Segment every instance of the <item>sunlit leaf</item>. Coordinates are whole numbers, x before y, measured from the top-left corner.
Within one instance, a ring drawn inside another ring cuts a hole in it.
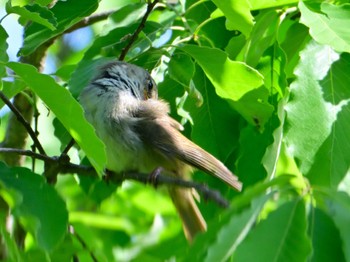
[[[295,71],[297,80],[291,84],[291,98],[286,107],[287,113],[287,119],[289,126],[286,136],[286,140],[289,145],[289,149],[293,156],[300,160],[300,167],[302,172],[305,173],[310,169],[317,151],[329,135],[331,131],[331,126],[335,119],[336,113],[335,109],[330,104],[325,102],[323,96],[321,87],[319,83],[326,75],[332,63],[340,57],[328,47],[318,45],[313,43],[308,45],[306,49],[301,54],[300,62]]]
[[[304,24],[310,28],[310,35],[318,42],[322,44],[326,44],[332,46],[336,51],[343,52],[350,52],[350,4],[336,5],[327,2],[323,2],[315,4],[307,4],[300,0],[299,5],[301,13],[301,17],[300,21]]]
[[[6,65],[16,72],[28,85],[47,105],[70,133],[75,140],[84,151],[95,168],[97,172],[101,175],[103,171],[106,160],[106,158],[103,144],[97,137],[92,127],[83,116],[83,111],[81,107],[78,103],[67,90],[56,83],[53,78],[47,75],[41,74],[32,66],[25,64],[11,62]]]
[[[238,30],[242,32],[245,36],[249,36],[249,34],[253,26],[253,18],[250,12],[250,6],[248,0],[240,1],[236,1],[232,0],[226,1],[214,0],[215,5],[222,11],[225,16],[227,20],[226,25],[229,30]]]
[[[27,229],[33,233],[39,245],[46,250],[52,250],[61,241],[67,232],[68,220],[68,215],[65,204],[55,190],[45,182],[44,178],[24,168],[7,168],[4,164],[0,164],[1,173],[0,184],[5,190],[11,190],[16,193],[15,201],[12,204],[12,212],[16,218],[20,219]]]
[[[240,99],[245,94],[259,87],[263,84],[263,79],[259,72],[243,63],[230,60],[227,56],[226,53],[218,49],[212,48],[202,47],[191,45],[187,45],[180,48],[193,57],[202,68],[214,86],[218,95],[222,97],[236,101]]]

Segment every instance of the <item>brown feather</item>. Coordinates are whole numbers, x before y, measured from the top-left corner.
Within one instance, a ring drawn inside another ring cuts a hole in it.
[[[178,123],[168,116],[168,108],[165,102],[158,100],[147,100],[139,107],[139,111],[135,114],[139,119],[136,129],[138,128],[139,133],[144,143],[148,144],[167,159],[172,162],[177,159],[187,164],[197,168],[222,180],[232,187],[239,191],[241,190],[242,186],[237,177],[230,171],[216,158],[198,146],[181,134],[175,126],[174,122]],[[162,107],[162,111],[158,109]]]

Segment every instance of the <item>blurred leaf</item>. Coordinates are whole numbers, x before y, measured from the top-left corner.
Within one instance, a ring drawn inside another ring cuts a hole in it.
[[[72,74],[76,68],[78,66],[75,64],[73,65],[66,65],[61,67],[56,71],[55,75],[62,79],[62,80],[67,81],[69,80]]]
[[[272,45],[275,40],[278,27],[279,23],[279,13],[275,10],[270,10],[268,11],[262,11],[256,18],[256,23],[255,23],[250,36],[247,40],[245,46],[241,49],[240,53],[237,57],[237,59],[246,63],[252,67],[256,67],[261,57],[267,48]]]
[[[235,251],[238,245],[239,245],[256,222],[256,220],[269,196],[265,195],[253,201],[252,207],[248,209],[237,215],[231,215],[227,223],[223,224],[217,232],[217,238],[214,243],[207,248],[207,255],[203,261],[211,262],[212,261],[227,261],[229,258]]]
[[[340,233],[330,216],[329,216],[324,212],[320,209],[314,208],[310,216],[309,221],[311,231],[310,236],[312,240],[313,248],[313,252],[310,261],[315,262],[342,261],[346,261],[344,255],[342,248],[342,241],[340,237]]]
[[[336,51],[341,52],[350,52],[350,4],[336,5],[329,3],[325,2],[308,4],[301,1],[299,3],[299,7],[301,14],[300,22],[304,24],[310,28],[310,35],[318,42],[322,44],[326,44],[332,46]]]
[[[297,262],[301,261],[305,261],[311,252],[311,243],[306,234],[307,227],[305,209],[304,204],[302,200],[295,200],[284,204],[275,211],[274,211],[264,220],[257,224],[255,228],[250,231],[248,235],[241,244],[237,247],[237,251],[234,255],[234,261],[256,261],[257,257],[261,261],[293,261]]]
[[[54,129],[54,135],[58,138],[61,143],[61,152],[65,148],[67,144],[71,141],[72,137],[70,134],[60,121],[55,117],[52,122]]]
[[[194,63],[188,55],[179,53],[176,53],[172,55],[168,65],[168,71],[170,76],[176,81],[181,84],[185,87],[189,87],[195,72],[195,67]]]
[[[18,246],[14,239],[11,236],[6,227],[7,218],[8,214],[5,210],[2,210],[0,214],[0,234],[2,239],[3,251],[8,255],[9,261],[23,261],[23,258]],[[4,193],[2,188],[1,181],[0,184],[0,196]]]
[[[288,183],[292,176],[282,176],[269,181],[260,182],[251,187],[245,188],[244,192],[236,197],[231,203],[230,208],[221,214],[219,220],[217,216],[208,224],[208,231],[203,234],[199,234],[195,239],[194,243],[190,247],[183,260],[184,261],[194,260],[195,261],[202,261],[209,256],[217,256],[217,259],[221,258],[222,259],[232,255],[240,242],[243,241],[249,231],[253,227],[260,212],[266,201],[273,196],[273,193],[269,194],[266,193],[269,189],[275,186],[283,188]],[[220,260],[211,260],[215,262]],[[236,235],[232,235],[232,231]],[[227,233],[231,236],[227,237]]]
[[[180,48],[193,57],[202,68],[214,86],[218,95],[222,97],[236,101],[243,97],[246,93],[259,87],[263,84],[263,79],[259,72],[243,63],[234,61],[228,59],[226,53],[218,49],[214,48],[201,47],[192,45],[186,45]]]
[[[8,59],[7,51],[8,45],[6,41],[8,37],[8,35],[3,27],[0,24],[0,77],[5,76],[6,74],[6,69],[4,65],[2,64],[7,62],[9,58]]]
[[[286,57],[286,65],[284,70],[288,78],[294,78],[293,72],[295,68],[299,61],[300,57],[299,55],[300,51],[304,49],[305,45],[309,42],[311,38],[308,32],[308,28],[305,26],[292,19],[284,19],[281,24],[278,30],[278,40],[280,47],[284,52]],[[293,45],[289,44],[293,41]]]
[[[56,83],[53,78],[47,75],[41,74],[31,65],[11,62],[6,65],[16,72],[28,85],[47,105],[70,133],[75,140],[84,151],[99,175],[102,175],[106,159],[103,143],[98,139],[92,127],[83,116],[83,111],[81,107],[68,91]]]
[[[13,82],[3,81],[3,85],[2,90],[6,96],[6,97],[10,99],[14,96],[20,92],[25,89],[26,85],[27,86],[25,82],[24,82],[19,78],[15,78]],[[0,103],[0,107],[1,109],[4,105],[4,103],[1,99]]]
[[[291,4],[295,4],[295,5],[300,1],[296,0],[280,0],[276,1],[264,0],[248,0],[251,6],[251,10],[255,10],[268,8],[275,7],[285,6]]]
[[[104,64],[112,60],[112,58],[99,58],[101,59],[93,60],[82,60],[77,66],[75,70],[72,74],[70,79],[68,83],[69,89],[72,94],[74,98],[78,97],[83,88],[85,88],[94,77],[96,77],[97,69],[103,65]]]
[[[248,0],[240,1],[239,2],[232,0],[226,1],[214,0],[215,5],[221,10],[227,19],[226,26],[229,30],[238,30],[242,32],[246,37],[248,37],[253,26],[253,17],[250,12],[250,6]]]
[[[147,7],[145,3],[139,2],[141,3],[137,3],[129,4],[117,10],[117,11],[110,15],[110,18],[113,22],[113,26],[120,27],[124,27],[138,22],[143,16],[145,12]]]
[[[11,5],[11,1],[10,1],[6,3],[6,9],[7,13],[14,13],[19,15],[21,19],[29,20],[29,21],[38,23],[50,29],[51,30],[55,30],[57,25],[57,22],[55,18],[53,13],[46,7],[43,7],[37,4],[27,5],[21,7],[19,6],[13,6]]]
[[[342,243],[341,247],[345,256],[345,260],[349,262],[350,256],[350,229],[348,226],[350,222],[350,199],[349,195],[343,192],[336,192],[332,190],[328,190],[327,205],[327,211],[329,215],[333,220],[335,224],[339,231],[341,237]],[[327,237],[329,238],[329,234]]]
[[[207,80],[203,71],[197,66],[196,74],[193,80],[196,87],[203,97],[203,104],[198,107],[197,99],[186,101],[185,109],[189,111],[194,122],[192,129],[191,138],[202,147],[223,161],[226,161],[229,155],[233,151],[237,144],[238,133],[239,133],[237,122],[238,122],[238,116],[225,100],[222,99],[215,94],[215,90],[212,84]],[[225,141],[231,141],[230,145]]]
[[[44,43],[48,40],[60,34],[65,30],[69,28],[80,20],[84,17],[90,14],[95,11],[98,6],[98,0],[84,0],[84,4],[82,5],[80,0],[69,0],[65,1],[58,1],[50,10],[57,19],[57,23],[56,30],[52,31],[46,27],[37,23],[34,23],[25,28],[25,34],[24,43],[20,51],[20,55],[26,56],[30,54],[36,50],[40,45]]]
[[[293,156],[300,160],[300,169],[302,173],[306,173],[310,169],[317,151],[322,144],[329,135],[331,131],[331,126],[335,119],[336,111],[332,110],[331,106],[323,100],[321,87],[318,81],[325,77],[332,63],[338,59],[338,55],[328,47],[320,46],[315,43],[310,43],[301,54],[301,58],[298,66],[295,70],[295,74],[298,78],[291,85],[291,98],[286,107],[287,115],[287,120],[289,127],[287,130],[286,139],[290,151]]]
[[[65,204],[55,190],[44,181],[43,177],[31,172],[29,169],[23,168],[7,168],[4,163],[0,163],[1,174],[0,179],[1,186],[11,194],[15,193],[14,202],[10,203],[12,211],[15,217],[19,219],[29,231],[33,233],[39,246],[47,251],[52,249],[57,246],[60,241],[62,241],[67,231],[68,221],[68,215]]]

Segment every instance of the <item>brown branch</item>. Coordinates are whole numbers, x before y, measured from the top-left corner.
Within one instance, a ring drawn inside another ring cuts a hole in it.
[[[116,11],[117,10],[113,10],[111,11],[103,12],[98,14],[92,15],[83,19],[75,24],[71,27],[67,29],[61,34],[58,36],[60,36],[63,34],[69,33],[81,28],[89,26],[97,22],[103,21],[103,20],[107,19],[110,15]]]
[[[144,27],[148,17],[155,6],[159,1],[160,0],[155,0],[152,2],[148,1],[147,9],[145,14],[142,19],[140,24],[133,34],[132,35],[127,45],[123,48],[121,53],[119,57],[119,60],[122,61],[124,60],[126,55],[133,44]]]
[[[18,121],[22,124],[29,134],[33,141],[35,146],[39,150],[40,154],[45,155],[46,155],[45,151],[42,146],[37,137],[34,131],[18,109],[17,109],[5,95],[0,89],[0,97],[3,102],[7,105],[16,117]]]
[[[146,184],[153,184],[154,186],[161,185],[168,185],[186,188],[193,188],[203,195],[205,200],[212,200],[222,207],[228,207],[228,202],[221,196],[220,192],[209,188],[206,185],[192,181],[185,180],[181,178],[165,175],[160,172],[153,178],[154,174],[149,174],[134,172],[127,172],[122,174],[118,174],[110,171],[107,171],[106,181],[112,181],[116,183],[120,183],[126,180],[132,180]],[[41,160],[45,162],[45,169],[50,171],[50,174],[46,173],[48,181],[55,181],[56,177],[55,177],[58,173],[65,174],[74,174],[74,173],[86,176],[95,177],[99,177],[93,167],[88,166],[73,164],[66,155],[58,157],[51,157],[26,150],[7,148],[0,148],[0,153],[17,154],[29,156],[33,158]]]

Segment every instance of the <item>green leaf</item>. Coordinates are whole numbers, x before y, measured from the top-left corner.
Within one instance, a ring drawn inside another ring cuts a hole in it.
[[[291,92],[291,98],[286,106],[288,127],[286,137],[289,152],[300,161],[300,171],[305,174],[309,171],[314,161],[315,155],[323,143],[331,133],[331,127],[336,118],[337,109],[324,101],[322,88],[319,81],[325,77],[332,63],[340,57],[328,47],[319,45],[311,42],[301,54],[301,58],[299,64],[295,70],[295,74],[297,78],[290,86]]]
[[[56,30],[52,31],[48,28],[41,25],[37,23],[33,23],[25,28],[25,34],[24,43],[20,51],[20,55],[26,56],[30,54],[36,50],[40,45],[44,43],[48,40],[60,34],[65,30],[69,28],[73,25],[79,21],[84,17],[90,14],[95,11],[98,6],[98,0],[84,0],[84,4],[79,0],[68,0],[66,1],[58,1],[50,10],[57,19],[57,23]]]
[[[249,233],[245,240],[239,245],[235,254],[234,255],[234,261],[256,261],[257,257],[261,261],[284,261],[293,262],[305,261],[311,252],[311,244],[306,234],[307,227],[305,209],[304,204],[302,200],[296,200],[286,203],[270,214],[267,219],[262,221],[253,228]]]
[[[343,243],[340,237],[340,232],[337,228],[332,218],[319,208],[315,208],[311,214],[309,220],[311,230],[310,235],[312,240],[313,248],[312,256],[310,261],[315,262],[342,261],[346,261],[344,255],[342,248]]]
[[[309,4],[299,1],[299,7],[301,14],[300,22],[304,24],[310,28],[310,33],[313,38],[318,42],[322,44],[326,44],[332,46],[336,51],[341,52],[350,52],[350,4],[336,5],[329,3],[325,2]]]
[[[6,41],[8,37],[8,35],[3,27],[0,24],[0,77],[5,76],[6,74],[6,70],[3,64],[4,62],[5,64],[8,60],[8,58],[7,51],[8,45]]]
[[[78,144],[84,151],[99,175],[102,175],[106,161],[106,156],[103,143],[97,137],[92,127],[83,116],[83,112],[82,108],[78,103],[71,95],[68,91],[56,83],[53,78],[47,75],[41,74],[31,65],[11,62],[6,65],[9,67],[26,82],[31,89],[39,96],[62,123]]]
[[[223,98],[230,99],[234,101],[237,101],[250,91],[259,88],[263,83],[263,78],[259,72],[243,63],[230,60],[225,52],[215,48],[202,47],[191,45],[186,45],[180,48],[180,49],[191,55],[202,68],[214,86],[218,95]]]
[[[207,251],[207,255],[203,261],[211,262],[212,261],[228,261],[229,257],[235,252],[237,247],[242,241],[246,236],[249,231],[254,225],[258,216],[269,197],[268,195],[264,195],[253,202],[252,207],[248,209],[237,215],[229,215],[229,219],[226,223],[221,226],[217,232],[217,237],[214,243],[208,247]]]
[[[251,6],[251,10],[256,10],[270,8],[284,6],[292,4],[296,4],[300,1],[298,0],[280,0],[276,1],[266,0],[248,0]]]
[[[53,13],[46,7],[43,7],[37,4],[29,5],[21,6],[23,7],[17,6],[13,6],[11,5],[11,1],[10,1],[6,3],[6,10],[8,14],[13,13],[17,14],[23,19],[38,23],[46,27],[51,30],[55,30],[57,25],[57,23]]]
[[[215,4],[223,13],[227,19],[226,26],[229,30],[238,30],[242,32],[247,38],[250,33],[253,26],[253,17],[250,12],[250,6],[248,0],[241,1],[229,0],[228,1],[212,0]]]
[[[26,85],[21,79],[17,78],[15,78],[15,80],[13,82],[3,81],[3,85],[2,90],[6,97],[10,99],[18,93],[25,89]],[[0,107],[1,109],[4,105],[4,103],[1,99],[0,103]]]
[[[275,41],[279,23],[279,13],[275,10],[270,10],[268,11],[262,11],[256,18],[256,22],[253,28],[250,36],[247,40],[245,46],[241,49],[240,53],[237,57],[237,59],[246,63],[252,67],[256,67],[261,57],[264,53]]]
[[[226,161],[228,157],[232,152],[238,143],[237,139],[239,136],[239,127],[237,126],[238,116],[226,101],[217,96],[213,87],[210,82],[206,79],[202,70],[198,66],[193,81],[198,90],[203,95],[203,104],[199,106],[196,98],[186,101],[185,109],[189,111],[194,122],[191,135],[192,139],[202,147],[223,161]],[[202,131],[206,129],[206,133]]]
[[[65,204],[56,191],[44,181],[43,177],[31,172],[29,169],[23,168],[9,168],[2,163],[0,163],[1,176],[0,177],[0,184],[3,189],[13,196],[11,201],[8,202],[15,217],[19,219],[25,227],[27,229],[34,234],[35,237],[39,246],[46,250],[51,250],[60,243],[67,232],[68,220],[68,215]]]
[[[333,220],[336,226],[339,230],[342,241],[342,249],[346,259],[346,261],[350,261],[350,230],[349,226],[350,220],[350,199],[349,195],[344,192],[340,192],[328,191],[327,204],[327,211],[329,215]]]
[[[185,87],[189,87],[195,72],[195,66],[193,62],[189,56],[185,54],[180,53],[176,53],[172,55],[168,65],[168,70],[170,77]]]
[[[127,5],[117,10],[117,11],[110,15],[110,18],[113,22],[113,26],[119,27],[123,27],[128,26],[137,22],[142,18],[146,10],[146,4],[141,2],[142,3],[135,3]]]

